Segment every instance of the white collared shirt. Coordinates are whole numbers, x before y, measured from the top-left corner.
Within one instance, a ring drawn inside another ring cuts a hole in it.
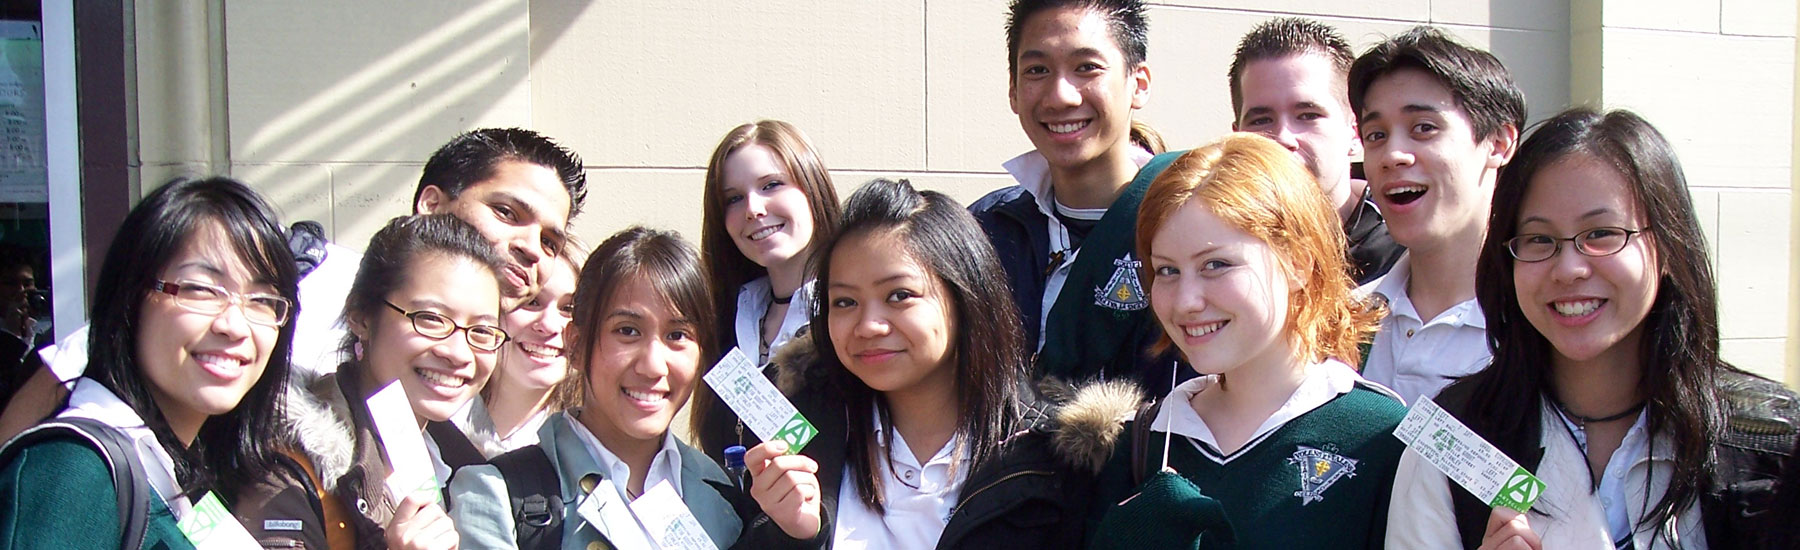
[[[1021,187],[1032,195],[1040,212],[1048,218],[1049,252],[1068,251],[1061,263],[1047,277],[1040,306],[1038,341],[1034,343],[1034,350],[1041,350],[1044,343],[1048,316],[1065,283],[1078,252],[1072,245],[1072,240],[1068,229],[1056,215],[1056,204],[1048,161],[1039,151],[1033,150],[1008,160],[1002,165]],[[1128,147],[1131,161],[1141,168],[1155,156],[1139,147]]]
[[[959,437],[954,435],[923,465],[919,465],[915,454],[898,431],[893,431],[891,441],[880,427],[881,420],[878,414],[875,419],[877,442],[887,449],[892,468],[887,467],[889,461],[878,461],[877,465],[881,470],[885,514],[880,514],[863,504],[854,480],[857,474],[853,467],[846,465],[840,487],[833,547],[841,550],[922,548],[927,549],[936,547],[967,478],[969,466],[965,456],[957,450]]]
[[[1345,363],[1333,358],[1310,366],[1302,381],[1284,404],[1262,423],[1242,447],[1227,455],[1219,451],[1220,446],[1214,434],[1189,403],[1195,395],[1213,386],[1219,378],[1215,375],[1200,376],[1176,386],[1164,401],[1151,427],[1152,431],[1184,436],[1191,441],[1204,457],[1224,465],[1254,447],[1288,422],[1327,403],[1341,395],[1352,391],[1361,377]]]
[[[581,422],[574,411],[565,411],[566,420],[571,429],[582,441],[603,469],[606,477],[613,482],[621,497],[628,502],[636,500],[628,491],[628,481],[631,475],[630,467],[602,444],[592,432]],[[643,487],[647,490],[666,480],[670,483],[678,495],[682,494],[680,475],[681,460],[675,439],[672,430],[665,432],[661,448],[652,459]]]
[[[1619,541],[1633,533],[1627,515],[1625,490],[1623,485],[1627,471],[1638,461],[1646,458],[1649,447],[1647,427],[1647,410],[1640,411],[1635,422],[1628,430],[1617,449],[1611,454],[1603,472],[1596,495],[1599,499],[1605,513],[1608,529],[1614,541]],[[1588,450],[1587,435],[1584,428],[1573,423],[1562,411],[1557,411],[1563,427],[1574,440],[1585,456]]]
[[[179,488],[172,459],[143,419],[127,404],[96,381],[86,378],[77,378],[70,396],[67,407],[56,416],[60,418],[75,417],[96,420],[120,430],[132,439],[150,485],[163,499],[177,520],[185,518],[192,509],[191,504]]]
[[[776,336],[765,349],[761,347],[762,326],[763,318],[773,303],[772,284],[767,276],[748,282],[741,287],[737,300],[737,311],[734,323],[737,347],[748,356],[756,353],[759,365],[767,365],[769,354],[792,338],[799,329],[808,324],[811,311],[815,281],[809,280],[802,283],[793,294]]]
[[[1491,362],[1491,353],[1487,344],[1484,312],[1474,297],[1450,307],[1427,322],[1421,319],[1406,291],[1410,276],[1410,252],[1400,258],[1386,275],[1359,288],[1359,294],[1380,294],[1386,298],[1390,312],[1381,321],[1362,374],[1364,378],[1391,388],[1408,404],[1418,401],[1420,396],[1434,396],[1456,378],[1479,372]]]

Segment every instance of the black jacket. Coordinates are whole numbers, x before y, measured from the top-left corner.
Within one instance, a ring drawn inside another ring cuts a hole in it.
[[[1004,441],[998,454],[970,471],[936,548],[989,549],[993,548],[1074,549],[1082,544],[1095,476],[1109,454],[1119,432],[1118,419],[1135,411],[1142,395],[1130,383],[1093,384],[1078,390],[1057,387],[1052,399],[1039,399],[1034,391],[1023,388],[1018,392],[1027,412],[1013,435]],[[805,546],[831,549],[840,488],[844,473],[847,407],[868,405],[847,403],[831,390],[811,356],[811,338],[796,338],[778,352],[775,360],[781,367],[781,387],[820,432],[801,452],[818,462],[824,521],[820,534]],[[758,518],[738,548],[761,548],[790,545],[794,542],[764,518]]]
[[[1705,492],[1699,496],[1701,520],[1710,549],[1794,548],[1800,545],[1793,525],[1800,517],[1800,462],[1795,454],[1800,446],[1800,399],[1781,384],[1741,371],[1729,370],[1718,373],[1718,395],[1728,423],[1712,449],[1717,460]],[[1452,496],[1458,529],[1468,549],[1479,546],[1491,509],[1462,487],[1453,485]],[[1451,384],[1434,400],[1449,413],[1465,420],[1476,378],[1490,371],[1485,371]],[[1521,452],[1508,452],[1524,469],[1537,471],[1544,450],[1533,443]],[[1539,442],[1541,425],[1527,422],[1517,441]]]

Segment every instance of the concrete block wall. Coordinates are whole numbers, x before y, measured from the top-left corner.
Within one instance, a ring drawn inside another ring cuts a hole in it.
[[[1747,369],[1778,379],[1786,377],[1788,324],[1795,297],[1789,283],[1792,217],[1796,4],[1787,0],[1577,0],[1571,23],[1579,38],[1572,53],[1580,78],[1571,97],[1577,102],[1636,111],[1657,126],[1674,145],[1680,157],[1709,241],[1719,286],[1722,351],[1727,359]]]
[[[584,155],[593,191],[573,231],[591,244],[632,223],[671,228],[697,239],[703,167],[718,138],[732,126],[761,118],[788,119],[810,134],[844,195],[873,176],[904,177],[967,202],[1010,182],[998,164],[1030,148],[1007,102],[1004,0],[927,0],[887,3],[807,1],[728,3],[680,0],[644,4],[557,0],[461,0],[393,2],[243,0],[231,3],[218,17],[223,119],[217,145],[232,173],[263,189],[292,218],[319,219],[337,242],[359,248],[388,217],[406,213],[419,168],[432,149],[462,130],[511,124],[543,130]],[[1197,146],[1229,130],[1231,116],[1224,75],[1237,39],[1257,22],[1278,15],[1314,16],[1340,28],[1359,49],[1416,24],[1431,23],[1494,52],[1515,72],[1537,121],[1577,101],[1636,108],[1677,141],[1713,242],[1722,287],[1727,354],[1746,366],[1780,376],[1792,297],[1787,291],[1795,8],[1790,0],[1377,0],[1349,3],[1320,0],[1171,0],[1151,5],[1151,101],[1139,116],[1160,130],[1174,149]]]

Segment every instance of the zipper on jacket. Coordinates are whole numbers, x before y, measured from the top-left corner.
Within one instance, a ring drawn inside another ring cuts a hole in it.
[[[953,507],[948,517],[954,517],[958,514],[965,504],[972,501],[983,492],[1000,484],[1012,479],[1028,475],[1037,475],[1050,476],[1055,473],[1045,470],[1026,470],[1009,474],[970,493],[966,497],[962,498],[960,503]]]

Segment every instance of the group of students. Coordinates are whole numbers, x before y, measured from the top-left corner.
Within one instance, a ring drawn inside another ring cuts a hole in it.
[[[824,162],[801,131],[779,120],[744,124],[724,137],[707,164],[699,248],[670,232],[631,227],[584,251],[565,232],[587,195],[578,157],[529,130],[479,130],[457,137],[428,160],[410,214],[388,222],[359,253],[325,242],[305,222],[284,230],[263,198],[229,178],[179,181],[151,191],[127,217],[100,267],[89,329],[46,354],[47,370],[9,405],[0,430],[23,433],[0,453],[0,548],[192,548],[193,520],[221,507],[265,548],[636,548],[670,540],[641,504],[672,490],[700,536],[716,548],[1790,548],[1800,537],[1800,407],[1791,391],[1720,359],[1716,284],[1683,172],[1666,138],[1634,113],[1571,108],[1526,133],[1524,98],[1499,60],[1428,27],[1411,30],[1354,57],[1340,35],[1320,23],[1283,17],[1260,25],[1242,40],[1230,70],[1235,133],[1193,150],[1169,152],[1131,116],[1150,92],[1145,6],[1132,0],[1016,0],[1007,25],[1011,104],[1036,149],[1005,164],[1018,183],[968,206],[904,181],[873,180],[840,203]],[[1410,403],[1430,398],[1547,484],[1529,513],[1488,507],[1393,436]],[[701,377],[732,348],[751,359],[817,431],[801,448],[759,438]],[[390,416],[368,400],[397,382],[429,460],[403,462]],[[422,468],[436,484],[408,493],[388,481]],[[672,426],[691,396],[690,426]]]

